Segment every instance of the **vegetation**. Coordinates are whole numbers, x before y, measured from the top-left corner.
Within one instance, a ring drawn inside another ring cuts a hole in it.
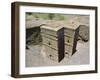
[[[34,19],[38,19],[49,20],[65,20],[67,18],[63,17],[66,15],[62,14],[50,13],[33,13],[27,12],[26,15],[26,17],[32,16]]]

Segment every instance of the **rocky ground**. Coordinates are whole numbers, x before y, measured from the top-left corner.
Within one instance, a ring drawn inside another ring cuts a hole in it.
[[[85,64],[89,64],[89,42],[86,42],[78,41],[77,48],[77,52],[76,50],[75,54],[73,54],[70,58],[66,57],[59,63],[49,59],[50,58],[47,58],[45,54],[46,54],[44,50],[44,47],[41,45],[37,45],[33,46],[35,45],[30,45],[29,48],[31,49],[27,49],[26,52],[26,67],[30,67],[41,66],[49,66],[64,65],[78,65]]]

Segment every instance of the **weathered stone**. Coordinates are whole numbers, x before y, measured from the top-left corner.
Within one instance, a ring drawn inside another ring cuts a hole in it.
[[[43,43],[45,46],[46,51],[45,49],[46,53],[46,54],[50,54],[51,56],[50,57],[55,56],[52,54],[56,54],[51,52],[55,52],[53,51],[51,50],[56,50],[57,56],[54,57],[57,59],[58,59],[58,62],[61,55],[68,55],[70,56],[74,54],[76,50],[77,43],[77,39],[79,35],[79,24],[77,23],[71,23],[73,22],[66,24],[68,23],[66,23],[62,25],[62,22],[64,21],[57,21],[59,22],[57,25],[57,22],[53,22],[48,24],[41,27],[41,33],[43,41]],[[64,54],[61,52],[61,54],[59,57],[60,52],[59,54],[59,49],[60,49],[64,50]],[[62,47],[58,45],[64,45],[64,48],[63,46],[64,49],[62,49]],[[63,29],[62,33],[59,32],[63,27]],[[64,40],[64,44],[63,41],[61,41],[61,36]],[[48,51],[47,49],[48,45],[49,46],[48,50],[49,49]],[[52,25],[53,24],[55,25]],[[57,57],[59,58],[56,58]]]
[[[84,25],[80,25],[79,32],[79,38],[77,39],[79,39],[86,42],[89,40],[89,27]]]
[[[41,29],[41,33],[43,41],[43,45],[45,46],[45,52],[48,58],[54,61],[59,62],[64,58],[64,28],[59,28],[61,27],[55,28],[53,28],[45,25],[40,27]]]
[[[79,35],[78,40],[80,40],[85,41],[85,42],[89,40],[89,20],[90,20],[89,16],[75,16],[77,17],[73,17],[72,19],[68,20],[75,23],[79,23],[80,27],[79,31]]]
[[[26,44],[32,44],[36,45],[37,44],[41,44],[42,40],[42,38],[40,32],[40,27],[33,27],[35,28],[30,28],[26,29]]]
[[[64,26],[64,33],[65,47],[65,55],[69,55],[70,56],[74,54],[76,50],[77,45],[77,41],[79,34],[79,25],[75,23],[72,23],[67,29],[67,24],[65,28]],[[73,26],[73,27],[72,28],[72,26]]]

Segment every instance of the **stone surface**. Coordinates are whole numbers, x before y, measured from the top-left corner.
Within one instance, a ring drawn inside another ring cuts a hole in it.
[[[26,63],[26,67],[32,67],[47,66],[57,66],[61,65],[59,66],[64,65],[76,65],[89,64],[90,63],[89,59],[90,61],[90,57],[88,56],[90,56],[89,49],[89,42],[84,43],[86,42],[81,43],[78,41],[77,47],[77,51],[75,52],[76,53],[71,56],[73,57],[69,57],[66,55],[63,60],[59,63],[50,59],[46,56],[45,49],[43,45],[29,45],[29,48],[31,49],[26,50],[26,54],[25,58],[26,62],[25,65]]]
[[[86,42],[89,40],[89,27],[84,25],[80,25],[79,34],[79,39]]]
[[[77,41],[79,34],[79,26],[77,25],[75,25],[76,29],[72,27],[73,28],[64,28],[64,34],[65,48],[65,55],[69,55],[70,56],[74,54],[76,50],[77,45]]]
[[[52,60],[57,61],[55,62],[60,62],[64,57],[64,29],[62,28],[54,28],[44,25],[46,26],[42,26],[40,27],[41,29],[42,39],[43,41],[42,42],[45,47],[45,51],[47,56],[48,57]],[[56,52],[56,56],[55,54]]]

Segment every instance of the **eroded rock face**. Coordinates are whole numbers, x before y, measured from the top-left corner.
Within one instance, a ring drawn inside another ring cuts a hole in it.
[[[29,44],[40,45],[42,41],[42,38],[40,32],[40,27],[34,27],[32,28],[26,29],[26,44]]]
[[[86,42],[89,40],[89,27],[84,25],[80,25],[79,32],[79,38],[78,39],[83,41]]]

